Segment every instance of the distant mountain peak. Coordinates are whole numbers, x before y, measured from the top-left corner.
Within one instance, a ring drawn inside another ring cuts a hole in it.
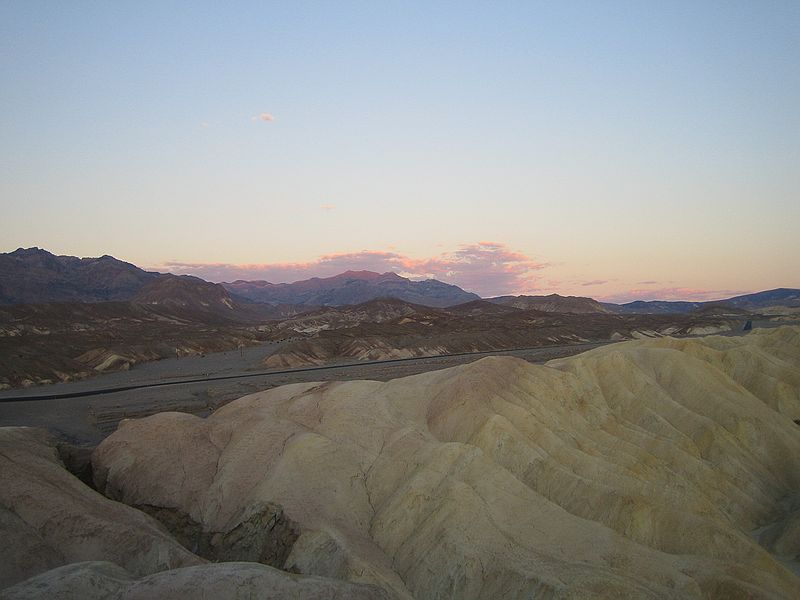
[[[9,253],[10,256],[17,256],[17,257],[34,255],[39,254],[50,254],[52,253],[35,246],[27,248],[19,247],[19,248]]]

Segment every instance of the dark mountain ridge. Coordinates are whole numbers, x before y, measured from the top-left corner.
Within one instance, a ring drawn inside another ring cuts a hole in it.
[[[56,255],[37,247],[21,248],[9,253],[0,253],[0,305],[75,302],[137,301],[152,304],[166,304],[200,307],[205,302],[218,308],[229,302],[243,307],[255,303],[265,303],[279,307],[271,312],[277,316],[297,314],[321,306],[329,306],[359,304],[373,299],[391,297],[426,306],[449,306],[480,298],[475,294],[469,293],[456,286],[433,280],[413,281],[390,272],[381,274],[368,271],[350,271],[328,278],[313,278],[292,283],[275,284],[264,281],[238,281],[222,284],[210,283],[198,278],[146,271],[134,265],[107,255],[97,258],[83,258]],[[268,313],[262,306],[261,313]]]
[[[159,277],[158,273],[145,271],[131,264],[106,255],[96,258],[79,258],[71,256],[58,256],[39,248],[34,247],[25,249],[21,248],[13,252],[0,254],[0,304],[11,304],[57,302],[98,302],[131,300],[143,286]]]
[[[359,304],[375,299],[390,297],[425,306],[438,307],[445,307],[479,299],[477,295],[463,290],[457,286],[430,279],[419,281],[413,281],[392,272],[378,273],[367,271],[348,271],[335,276],[326,278],[313,278],[292,283],[275,284],[265,281],[237,281],[222,284],[228,291],[254,301],[271,303],[308,304],[323,306],[335,306]]]
[[[296,315],[324,306],[343,306],[361,304],[375,299],[392,298],[423,306],[444,308],[479,300],[479,296],[452,285],[432,279],[413,281],[392,272],[349,271],[327,278],[316,277],[292,283],[238,280],[230,283],[214,284],[192,276],[179,276],[148,271],[108,255],[92,258],[57,255],[36,247],[0,254],[0,305],[29,304],[60,302],[89,302],[127,301],[191,308],[222,315],[245,310],[248,320],[258,317],[273,319]],[[733,308],[751,311],[773,306],[800,307],[800,289],[777,288],[708,302],[680,301],[636,301],[623,304],[601,303],[591,298],[554,295],[544,296],[503,296],[487,299],[491,303],[519,309],[578,314],[606,313],[637,314],[689,313],[708,306],[721,304]]]
[[[747,294],[719,300],[701,302],[681,301],[638,301],[622,304],[603,303],[604,306],[614,312],[636,314],[688,313],[708,306],[723,305],[734,308],[748,310],[756,310],[773,306],[800,307],[800,289],[786,288],[777,288],[775,289]]]

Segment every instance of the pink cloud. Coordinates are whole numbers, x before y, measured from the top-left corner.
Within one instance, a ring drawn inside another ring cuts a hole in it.
[[[274,283],[295,281],[312,277],[329,277],[348,270],[366,270],[380,272],[392,271],[413,279],[435,278],[445,282],[454,284],[483,296],[533,292],[537,280],[536,272],[548,266],[522,253],[511,250],[503,244],[495,242],[481,242],[474,244],[464,245],[452,252],[446,252],[433,257],[418,259],[394,252],[364,250],[360,252],[327,254],[309,262],[248,264],[167,262],[150,268],[180,274],[192,274],[211,281],[232,281],[237,279],[256,280],[266,280]]]
[[[276,120],[274,116],[269,113],[263,112],[258,115],[251,117],[251,120],[254,121],[271,122]]]
[[[458,250],[427,259],[406,261],[406,270],[426,276],[431,276],[446,282],[455,284],[484,296],[529,292],[533,290],[537,279],[536,272],[549,265],[541,263],[522,253],[511,250],[502,243],[484,241],[474,244],[461,246]]]
[[[321,206],[320,204],[320,209],[328,211],[333,210],[336,208],[336,205],[332,204],[322,204]]]
[[[608,283],[609,280],[596,279],[596,280],[587,281],[580,284],[582,286],[590,286],[601,285],[607,283]]]

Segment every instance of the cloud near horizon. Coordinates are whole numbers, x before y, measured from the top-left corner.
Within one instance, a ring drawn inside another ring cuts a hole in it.
[[[251,280],[265,280],[274,283],[291,282],[314,277],[329,277],[348,270],[391,271],[399,275],[413,279],[435,278],[444,282],[454,284],[485,297],[495,295],[529,293],[534,292],[537,279],[536,272],[548,266],[523,253],[514,251],[503,244],[494,242],[480,242],[473,244],[463,245],[457,250],[429,258],[417,259],[395,252],[363,250],[359,252],[327,254],[309,262],[246,264],[212,263],[193,263],[170,261],[150,268],[178,274],[191,274],[213,282],[233,281],[238,279]]]
[[[251,117],[251,120],[254,121],[271,122],[276,120],[274,116],[269,113],[263,112],[258,115]]]

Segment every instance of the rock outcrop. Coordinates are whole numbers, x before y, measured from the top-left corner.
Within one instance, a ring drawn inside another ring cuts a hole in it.
[[[113,561],[138,577],[162,570],[200,564],[204,561],[191,553],[174,540],[156,521],[139,511],[107,499],[87,486],[66,470],[60,459],[55,441],[43,430],[28,428],[0,428],[0,526],[3,542],[0,546],[0,589],[52,568],[77,561],[98,560]]]
[[[398,598],[736,598],[795,598],[800,580],[749,533],[786,518],[779,532],[792,532],[794,524],[781,506],[800,484],[800,383],[800,329],[785,327],[736,338],[665,339],[625,342],[538,367],[514,358],[487,358],[468,365],[387,382],[357,382],[291,385],[241,398],[204,419],[171,412],[125,423],[93,453],[95,481],[101,491],[126,503],[178,510],[209,531],[223,531],[245,511],[269,503],[278,503],[301,530],[283,566],[289,570],[377,585]],[[796,546],[776,535],[768,542],[792,553]]]
[[[299,534],[299,529],[296,524],[285,516],[281,507],[271,503],[257,503],[246,506],[242,513],[234,516],[221,530],[209,530],[178,509],[141,505],[136,507],[162,523],[182,545],[201,557],[217,562],[243,561],[260,563],[277,567],[283,566]]]

